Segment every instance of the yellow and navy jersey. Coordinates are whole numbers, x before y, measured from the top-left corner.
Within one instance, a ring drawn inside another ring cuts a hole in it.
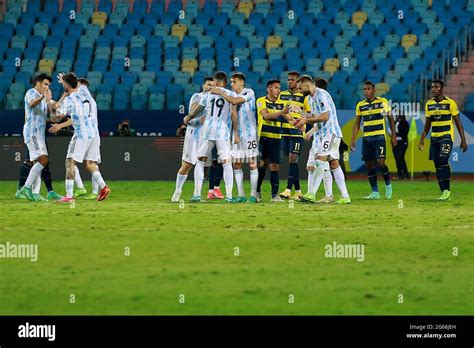
[[[449,137],[454,142],[454,132],[453,117],[457,117],[459,115],[459,111],[456,102],[448,97],[444,97],[441,101],[437,101],[433,98],[427,101],[425,108],[425,113],[427,118],[430,118],[431,122],[431,141],[436,142]]]
[[[369,101],[366,99],[358,102],[356,106],[356,115],[361,117],[363,124],[363,135],[365,138],[370,137],[378,137],[382,136],[385,138],[386,131],[385,128],[385,117],[391,110],[390,106],[386,98],[376,97],[373,101]]]
[[[274,113],[283,110],[284,106],[284,103],[278,100],[272,101],[266,96],[257,99],[258,123],[258,136],[266,138],[281,139],[281,123],[278,119],[272,120],[265,120],[260,112],[265,108],[270,113]]]
[[[306,112],[312,112],[308,101],[308,97],[299,92],[293,93],[289,90],[285,90],[280,93],[279,100],[285,104],[285,105],[292,106],[292,105],[297,106],[301,109]],[[303,132],[287,122],[287,120],[280,116],[279,121],[281,121],[282,129],[282,136],[304,137],[304,132]],[[295,118],[300,118],[302,115],[295,113],[291,113],[290,115]]]

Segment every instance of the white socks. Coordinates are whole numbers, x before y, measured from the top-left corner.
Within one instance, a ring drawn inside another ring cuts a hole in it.
[[[325,171],[324,173],[323,182],[325,190],[325,195],[329,197],[331,197],[333,196],[332,189],[333,179],[331,173],[331,171]]]
[[[71,198],[73,197],[74,181],[75,180],[70,180],[66,179],[65,182],[66,192],[66,196],[67,198]]]
[[[234,169],[234,172],[235,178],[238,194],[238,196],[243,197],[245,197],[244,186],[244,177],[243,170],[241,169]]]
[[[103,188],[107,185],[106,184],[102,177],[100,172],[98,171],[94,171],[96,172],[92,173],[92,179],[94,182],[95,180],[101,190]]]
[[[257,193],[258,177],[258,169],[252,169],[251,168],[250,173],[251,192],[250,195],[252,197],[256,197]]]
[[[316,160],[316,168],[314,172],[315,177],[313,183],[312,187],[309,188],[309,193],[313,195],[315,195],[318,190],[321,183],[323,179],[325,171],[329,171],[329,163],[326,161]]]
[[[31,188],[38,176],[40,176],[44,166],[40,164],[42,163],[36,162],[32,167],[29,174],[27,179],[25,183],[25,186]]]
[[[187,175],[184,175],[177,173],[176,182],[176,191],[181,192],[184,184],[187,179]]]
[[[33,182],[32,193],[34,194],[38,194],[40,193],[41,183],[41,175],[38,175],[36,179],[34,183]]]
[[[309,193],[314,185],[315,174],[315,170],[311,170],[313,171],[308,171],[308,187],[307,192]]]
[[[230,163],[224,163],[223,166],[223,178],[225,183],[226,193],[226,198],[232,199],[233,179],[233,173],[232,164]]]
[[[204,178],[204,170],[205,162],[198,160],[197,161],[194,170],[194,196],[201,196],[202,187]]]
[[[348,198],[349,196],[346,185],[345,180],[344,174],[341,167],[339,165],[339,167],[331,171],[333,172],[336,183],[341,193],[341,197],[344,198]]]
[[[99,187],[96,181],[92,178],[91,177],[92,185],[92,193],[97,195],[99,190]]]
[[[75,185],[76,185],[78,189],[84,189],[84,187],[82,179],[80,175],[79,169],[78,168],[76,164],[75,167],[75,175],[74,179]]]

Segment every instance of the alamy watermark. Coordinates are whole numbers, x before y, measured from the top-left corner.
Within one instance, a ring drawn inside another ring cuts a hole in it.
[[[23,258],[30,259],[31,262],[37,262],[38,258],[39,249],[37,244],[15,244],[8,242],[0,245],[0,258]]]
[[[359,262],[363,262],[365,259],[365,244],[339,244],[335,241],[331,244],[327,244],[325,247],[325,258],[355,258]]]
[[[392,115],[396,116],[401,115],[403,115],[407,117],[407,118],[411,118],[420,119],[422,111],[422,107],[421,103],[417,102],[412,103],[408,102],[395,102],[391,100],[388,100]]]

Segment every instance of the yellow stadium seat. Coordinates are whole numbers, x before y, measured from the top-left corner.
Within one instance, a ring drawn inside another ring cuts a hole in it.
[[[411,41],[416,44],[417,42],[417,36],[414,34],[404,34],[402,38],[402,42],[405,41]]]
[[[338,67],[333,65],[328,65],[330,66],[325,65],[324,67],[324,71],[329,72],[331,75],[332,76],[335,72],[339,70],[339,68]]]
[[[104,29],[106,22],[107,21],[101,18],[95,18],[93,19],[92,20],[92,24],[94,24],[99,25],[101,29]]]
[[[377,92],[377,94],[381,95],[385,94],[390,91],[390,85],[384,82],[380,82],[375,85],[375,88]]]
[[[338,68],[340,67],[340,63],[339,59],[335,58],[329,58],[325,60],[324,66],[336,66],[334,67]]]
[[[253,2],[240,1],[238,7],[238,11],[239,13],[243,13],[247,16],[245,17],[248,18],[253,9],[254,5]]]
[[[358,26],[359,30],[361,29],[364,24],[367,20],[368,16],[367,13],[360,11],[356,12],[352,15],[352,23]]]
[[[172,27],[171,34],[172,36],[176,36],[179,37],[180,43],[183,39],[183,38],[187,31],[187,29],[186,25],[180,24],[174,24]]]
[[[194,76],[194,74],[196,70],[197,69],[192,66],[183,66],[181,69],[182,72],[187,72],[192,76],[190,77]]]
[[[252,11],[252,9],[248,8],[240,8],[239,7],[238,12],[241,13],[245,14],[246,18],[249,18],[249,16]]]
[[[92,15],[91,20],[92,24],[96,24],[98,25],[103,29],[107,21],[107,14],[104,12],[94,12]]]
[[[405,42],[413,42],[413,44],[416,44],[418,40],[415,34],[406,34],[402,36],[402,43]]]
[[[253,1],[240,1],[238,7],[239,8],[248,8],[253,9],[254,7]]]
[[[280,36],[272,35],[274,36],[268,36],[267,41],[267,43],[272,42],[279,43],[277,44],[281,45],[282,40]]]
[[[107,13],[105,12],[95,12],[93,13],[91,18],[94,19],[98,18],[102,19],[106,21],[107,19]]]
[[[50,68],[53,69],[55,64],[53,60],[49,59],[41,59],[38,66],[40,69],[44,67]]]
[[[407,51],[409,47],[415,46],[417,42],[417,36],[413,34],[405,34],[407,35],[403,35],[401,42],[401,46],[405,48],[406,52]]]
[[[193,59],[184,59],[182,63],[182,68],[187,67],[193,67],[195,70],[198,66],[198,64],[197,60]]]
[[[282,40],[280,36],[269,36],[266,41],[266,49],[268,54],[270,50],[270,49],[274,48],[279,47],[281,46]]]

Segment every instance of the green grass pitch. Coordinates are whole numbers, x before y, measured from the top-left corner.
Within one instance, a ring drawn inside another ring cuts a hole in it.
[[[36,263],[26,259],[0,258],[0,315],[73,315],[77,314],[138,315],[283,315],[372,315],[412,315],[474,314],[474,227],[474,190],[471,182],[453,181],[452,186],[453,195],[450,202],[436,202],[439,192],[436,182],[394,182],[394,199],[366,202],[361,198],[370,191],[366,181],[347,181],[353,202],[351,205],[311,205],[299,203],[229,204],[218,202],[181,205],[169,203],[175,182],[111,182],[112,195],[104,202],[77,200],[75,208],[51,203],[32,203],[12,198],[17,187],[15,182],[0,182],[0,243],[39,244],[39,258]],[[334,242],[341,244],[365,244],[364,262],[349,258],[325,258],[325,246]],[[193,182],[187,181],[183,195],[186,200],[190,198]],[[63,192],[63,182],[55,182],[58,191]],[[266,180],[264,190],[268,194],[269,184]],[[453,248],[458,248],[458,256],[453,255]],[[75,303],[71,303],[71,294],[75,295]],[[128,246],[131,255],[124,255]],[[240,255],[235,257],[236,246]]]

